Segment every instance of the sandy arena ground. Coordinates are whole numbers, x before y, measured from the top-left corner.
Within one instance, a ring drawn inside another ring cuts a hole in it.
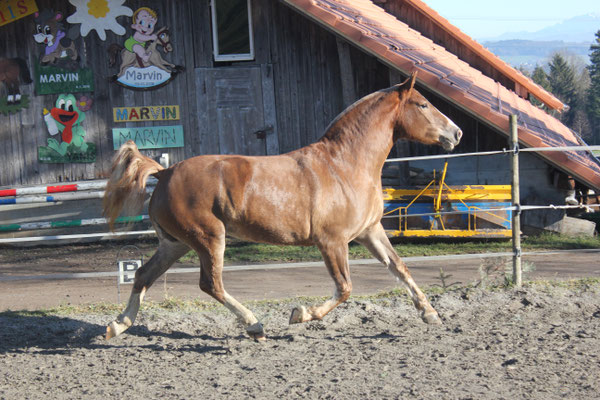
[[[207,311],[143,309],[133,328],[108,342],[103,339],[106,324],[117,316],[112,313],[49,315],[33,311],[28,314],[1,313],[0,323],[0,399],[196,399],[269,399],[273,398],[346,399],[600,399],[600,283],[589,281],[577,285],[537,286],[498,291],[456,290],[429,297],[443,319],[443,326],[429,326],[423,323],[406,295],[367,299],[355,296],[321,320],[299,325],[287,325],[292,306],[314,304],[314,299],[252,303],[248,305],[264,324],[269,340],[260,344],[249,339],[232,314],[220,307]],[[101,301],[102,292],[114,303],[115,293],[114,279],[81,280],[31,280],[3,281],[0,285],[0,304],[3,310],[46,307],[59,304]],[[226,287],[241,299],[280,298],[301,295],[331,295],[332,284],[323,268],[299,268],[294,270],[229,272],[225,276]],[[549,255],[535,260],[537,275],[558,278],[582,276],[598,277],[597,253],[581,252],[562,257]],[[15,263],[20,254],[4,252],[0,265],[3,277],[81,271],[29,252],[24,263]],[[449,281],[473,282],[484,260],[448,262],[443,260],[430,263],[419,261],[412,273],[423,286],[436,282],[440,266],[455,276]],[[393,281],[381,266],[352,266],[356,294],[372,293],[395,286]],[[177,274],[168,277],[169,293],[199,293],[196,274]],[[90,246],[89,251],[77,250],[79,261],[86,260],[89,267],[115,257]],[[160,281],[150,292],[160,301],[162,292]],[[73,260],[56,248],[52,259]],[[576,262],[586,263],[586,268],[570,269]]]

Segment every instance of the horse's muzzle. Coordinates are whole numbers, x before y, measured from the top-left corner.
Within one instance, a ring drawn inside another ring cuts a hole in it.
[[[462,129],[456,128],[448,132],[444,135],[440,136],[440,145],[447,151],[452,151],[459,143],[462,136]]]

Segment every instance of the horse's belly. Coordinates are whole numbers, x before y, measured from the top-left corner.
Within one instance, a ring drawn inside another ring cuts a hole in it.
[[[283,219],[270,218],[260,221],[251,221],[243,220],[226,222],[226,228],[227,234],[238,239],[262,243],[285,245],[309,245],[313,244],[310,238],[310,229],[304,224],[300,222],[290,223],[291,221]]]

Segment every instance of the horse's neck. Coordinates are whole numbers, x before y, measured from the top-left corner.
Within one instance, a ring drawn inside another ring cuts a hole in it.
[[[398,101],[387,97],[387,93],[375,93],[364,98],[348,108],[330,125],[321,141],[330,152],[332,157],[346,160],[359,167],[367,168],[375,173],[379,174],[388,155],[393,145],[393,125],[392,120],[396,118]]]

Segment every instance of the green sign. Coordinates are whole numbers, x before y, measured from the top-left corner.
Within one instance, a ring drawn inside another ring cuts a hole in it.
[[[92,70],[89,68],[83,68],[71,70],[48,65],[44,66],[35,64],[35,90],[38,95],[69,93],[90,92],[94,92],[94,79]]]
[[[184,147],[184,142],[183,129],[182,125],[174,125],[172,126],[138,127],[118,128],[112,128],[113,138],[113,145],[115,150],[125,143],[129,140],[133,140],[139,149],[171,148],[172,147]]]

